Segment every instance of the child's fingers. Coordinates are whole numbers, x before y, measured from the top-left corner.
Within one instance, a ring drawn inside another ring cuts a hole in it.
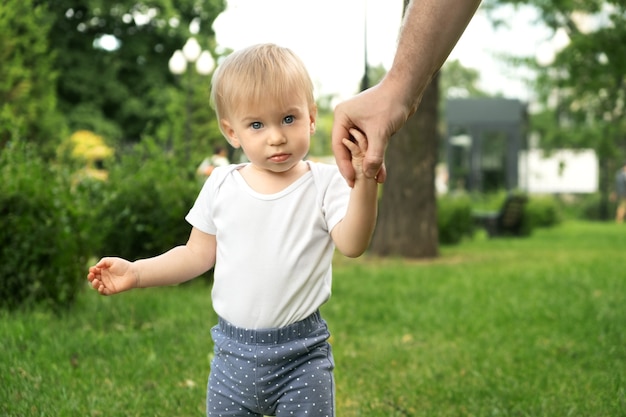
[[[350,139],[344,138],[342,141],[345,147],[346,146],[350,152],[352,156],[358,155],[362,152],[361,151],[358,145]]]
[[[365,136],[360,130],[354,128],[350,130],[351,137],[355,140],[352,142],[355,142],[363,152],[367,152],[367,140]]]
[[[91,268],[90,266],[87,277],[91,282],[96,276],[100,275],[100,270],[101,269],[93,266]]]
[[[351,128],[349,131],[350,134],[356,139],[365,139],[365,137],[364,133],[360,131],[361,130],[355,128]]]
[[[105,269],[110,267],[112,263],[112,262],[111,258],[101,258],[95,266],[95,268],[101,269]]]

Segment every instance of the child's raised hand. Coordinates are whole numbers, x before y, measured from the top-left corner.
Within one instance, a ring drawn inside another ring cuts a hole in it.
[[[350,130],[351,139],[344,138],[343,143],[350,152],[351,154],[351,160],[355,173],[356,178],[360,178],[364,176],[363,163],[368,146],[367,137],[358,130],[354,128]]]
[[[103,295],[111,295],[132,289],[138,286],[139,278],[137,274],[134,270],[131,262],[120,258],[103,258],[95,265],[89,268],[89,272],[87,277],[93,288]]]

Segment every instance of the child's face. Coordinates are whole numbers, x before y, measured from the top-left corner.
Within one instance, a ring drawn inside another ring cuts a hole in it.
[[[297,95],[291,95],[285,100],[270,100],[257,106],[249,105],[240,106],[229,113],[227,117],[221,121],[224,130],[233,146],[242,148],[249,161],[258,168],[276,173],[286,172],[298,164],[305,156],[309,149],[311,136],[315,130],[316,109],[309,108],[306,99]]]

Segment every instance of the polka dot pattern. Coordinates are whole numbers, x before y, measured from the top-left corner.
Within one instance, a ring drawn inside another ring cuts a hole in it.
[[[211,366],[207,394],[207,416],[279,416],[334,417],[334,380],[333,375],[334,363],[331,348],[327,341],[329,336],[327,325],[317,312],[305,320],[280,329],[254,330],[238,328],[221,319],[211,332],[215,345],[215,353]]]

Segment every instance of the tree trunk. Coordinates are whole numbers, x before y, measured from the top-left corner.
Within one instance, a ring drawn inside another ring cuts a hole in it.
[[[393,255],[411,258],[429,258],[438,256],[438,229],[434,179],[438,148],[438,74],[425,91],[420,105],[417,111],[407,122],[404,127],[391,138],[386,153],[387,178],[382,191],[377,228],[374,234],[370,251],[375,254],[383,256]]]

